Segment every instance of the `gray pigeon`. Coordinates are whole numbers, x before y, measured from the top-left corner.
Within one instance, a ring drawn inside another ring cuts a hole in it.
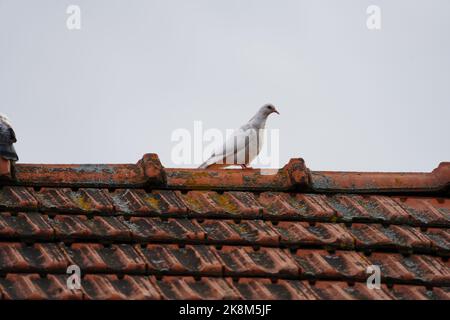
[[[13,145],[17,141],[14,130],[13,130],[10,122],[8,118],[4,115],[0,115],[0,156],[5,159],[13,161],[18,161],[18,157]]]
[[[233,133],[225,142],[222,147],[216,150],[209,159],[204,162],[199,168],[202,169],[218,169],[233,165],[239,165],[243,168],[245,168],[256,158],[260,151],[263,144],[261,132],[265,127],[267,117],[272,113],[279,113],[272,104],[266,104],[260,108],[258,112],[247,123],[236,130]]]

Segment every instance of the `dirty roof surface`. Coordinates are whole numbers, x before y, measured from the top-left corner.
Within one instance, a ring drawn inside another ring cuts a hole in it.
[[[450,299],[450,196],[450,163],[441,163],[432,173],[388,173],[320,172],[308,170],[302,159],[293,159],[283,168],[270,174],[255,170],[208,170],[163,168],[155,154],[149,154],[136,164],[118,165],[16,165],[14,178],[0,181],[0,295],[2,299]],[[75,264],[82,268],[81,290],[68,290],[66,268]],[[368,289],[366,268],[376,264],[381,270],[381,289]]]

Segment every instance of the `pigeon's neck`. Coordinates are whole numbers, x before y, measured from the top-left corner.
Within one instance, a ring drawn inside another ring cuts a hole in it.
[[[258,112],[257,114],[250,119],[249,124],[253,127],[259,129],[264,129],[268,115],[262,114]]]

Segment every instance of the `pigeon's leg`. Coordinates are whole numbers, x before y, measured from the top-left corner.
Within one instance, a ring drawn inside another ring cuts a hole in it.
[[[242,169],[247,169],[245,170],[251,169],[253,169],[245,164],[241,164]]]

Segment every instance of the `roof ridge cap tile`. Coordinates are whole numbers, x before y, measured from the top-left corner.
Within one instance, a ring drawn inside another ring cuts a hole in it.
[[[420,193],[448,195],[450,184],[450,162],[441,162],[438,167],[431,172],[354,172],[332,171],[310,171],[302,158],[293,158],[283,167],[279,169],[200,169],[164,168],[157,154],[151,153],[145,155],[135,164],[16,164],[15,169],[16,173],[14,180],[0,181],[2,185],[46,186],[53,187],[141,188],[192,189],[259,191],[293,191],[337,193]]]
[[[269,169],[265,168],[251,169],[181,169],[169,168],[165,169],[167,176],[167,187],[173,189],[198,189],[260,191],[304,191],[308,190],[310,183],[310,173],[306,166],[303,158],[293,158],[285,166],[279,169]]]
[[[136,164],[17,164],[15,169],[16,173],[14,181],[9,181],[3,182],[3,185],[8,185],[15,184],[29,186],[70,187],[102,187],[106,188],[117,187],[135,187],[160,186],[165,184],[165,174],[164,169],[157,154],[145,154],[141,160]]]
[[[438,167],[431,172],[355,172],[333,171],[311,171],[312,190],[320,192],[340,192],[363,193],[441,193],[445,194],[449,190],[450,182],[450,162],[441,162]]]
[[[166,185],[167,181],[165,170],[161,163],[158,155],[154,153],[148,153],[143,156],[141,160],[139,160],[137,164],[143,168],[143,172],[146,178],[146,184],[151,186]]]

